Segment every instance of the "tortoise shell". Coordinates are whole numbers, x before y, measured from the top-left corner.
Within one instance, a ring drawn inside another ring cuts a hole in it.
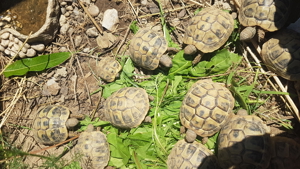
[[[276,136],[271,138],[273,147],[272,148],[272,157],[270,163],[269,169],[300,169],[300,144],[290,138],[280,137],[281,136]]]
[[[106,120],[110,121],[112,125],[122,128],[133,128],[139,126],[145,118],[146,114],[148,113],[149,107],[149,100],[148,95],[145,90],[141,88],[131,87],[125,87],[115,92],[110,96],[107,99],[104,104],[105,116]]]
[[[33,132],[34,136],[38,142],[39,142],[46,145],[51,145],[59,143],[66,140],[68,137],[68,131],[66,126],[66,122],[69,117],[70,113],[69,109],[63,106],[57,105],[49,105],[39,110],[35,119],[33,123]]]
[[[220,48],[227,41],[234,29],[234,21],[231,15],[228,13],[214,7],[210,7],[203,9],[192,18],[189,22],[185,30],[185,34],[183,39],[183,43],[190,45],[194,45],[196,48],[204,53],[212,52]]]
[[[115,80],[115,78],[119,75],[118,73],[121,69],[122,71],[122,67],[118,61],[111,57],[105,57],[101,59],[97,66],[98,70],[96,71],[99,76],[107,82],[111,82]]]
[[[89,169],[93,168],[98,169],[102,169],[106,167],[110,158],[110,149],[106,137],[107,136],[100,131],[96,131],[90,130],[89,129],[84,132],[81,133],[78,139],[78,142],[75,147],[75,152],[76,152],[82,155],[81,161],[80,163],[83,169]],[[92,128],[93,130],[93,125]]]
[[[162,56],[166,51],[168,49],[168,45],[167,42],[164,37],[163,37],[158,33],[148,28],[142,28],[135,34],[130,43],[129,48],[130,56],[134,63],[141,67],[142,67],[149,70],[153,70],[157,68],[159,64],[159,62]]]
[[[248,168],[259,169],[267,168],[269,164],[271,156],[271,142],[269,134],[270,130],[263,122],[259,117],[252,115],[246,115],[242,116],[236,115],[229,120],[221,130],[218,137],[218,158],[219,164],[222,168],[227,169],[229,168],[242,169]]]
[[[171,152],[168,157],[167,163],[168,169],[185,169],[189,168],[190,169],[194,168],[203,169],[219,169],[220,167],[218,166],[216,157],[210,150],[200,143],[197,142],[189,143],[184,140],[179,140],[174,146],[171,151]]]
[[[266,42],[263,44],[261,54],[262,59],[265,64],[268,68],[270,70],[276,73],[284,78],[289,80],[296,81],[300,80],[300,34],[292,30],[291,30],[286,29],[279,32]]]
[[[193,131],[198,135],[202,137],[210,136],[218,132],[225,123],[229,117],[234,106],[234,99],[232,95],[228,89],[224,87],[217,83],[213,82],[209,79],[204,80],[200,80],[193,84],[191,88],[188,91],[182,103],[180,110],[180,120],[183,126]]]
[[[277,30],[283,27],[287,20],[289,16],[291,4],[291,0],[243,0],[239,12],[239,22],[244,26],[258,26],[264,29],[265,30],[272,32]]]

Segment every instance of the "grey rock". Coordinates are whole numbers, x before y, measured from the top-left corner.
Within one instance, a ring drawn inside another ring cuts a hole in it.
[[[67,22],[67,24],[62,25],[60,29],[60,33],[62,34],[66,34],[68,30],[70,27],[70,26]]]
[[[94,27],[87,29],[86,34],[90,37],[97,37],[99,35],[98,30]]]
[[[64,14],[66,13],[66,8],[62,7],[61,9],[61,13]]]
[[[73,11],[73,14],[77,16],[80,15],[80,12],[76,6]]]

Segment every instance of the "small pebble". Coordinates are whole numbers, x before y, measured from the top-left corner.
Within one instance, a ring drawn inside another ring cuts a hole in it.
[[[16,39],[15,37],[14,42],[18,44],[20,40],[17,38]]]
[[[29,57],[34,57],[36,55],[36,51],[34,49],[30,48],[31,49],[28,49],[26,54],[28,58]]]
[[[10,16],[6,15],[6,16],[2,18],[2,22],[3,21],[11,22],[12,18]]]
[[[98,30],[94,27],[87,29],[86,34],[90,37],[97,37],[99,35]]]
[[[5,48],[4,52],[6,55],[10,55],[10,50],[6,49]]]
[[[82,37],[79,35],[75,36],[74,42],[75,46],[75,47],[79,47],[80,46],[82,41]]]
[[[60,33],[62,34],[66,34],[68,30],[70,27],[70,26],[67,22],[67,24],[62,25],[60,29]]]
[[[68,17],[70,16],[70,12],[69,11],[64,14],[67,18]]]
[[[89,53],[90,52],[90,48],[84,48],[83,51],[85,53]]]
[[[61,8],[61,13],[64,15],[66,12],[66,8]]]
[[[19,57],[21,58],[25,58],[26,56],[26,54],[25,53],[21,51],[20,53],[19,51]]]
[[[67,5],[66,10],[71,11],[73,10],[73,7],[72,6],[68,6]]]
[[[100,12],[99,8],[95,5],[91,5],[88,9],[88,13],[89,12],[91,16],[95,17],[98,16],[98,15]]]
[[[61,15],[59,21],[59,22],[61,26],[65,24],[66,24],[67,20],[66,21],[66,16],[65,15]]]
[[[19,49],[20,48],[19,45],[15,44],[12,46],[12,50],[15,52],[17,52]]]
[[[8,48],[11,48],[14,44],[14,42],[10,41],[8,45]]]
[[[78,16],[80,13],[77,7],[75,7],[73,11],[74,15]]]
[[[0,51],[2,52],[6,49],[4,47],[0,45]]]
[[[24,53],[26,53],[28,49],[28,47],[27,49],[24,45],[23,48],[20,50]]]
[[[3,40],[1,40],[1,44],[4,48],[8,47],[8,45],[10,41],[8,40],[1,39]]]
[[[9,40],[12,41],[14,40],[14,36],[11,34],[9,34]]]
[[[58,50],[61,52],[67,52],[69,50],[65,47],[62,47]]]
[[[10,55],[14,57],[15,56],[17,52],[13,51],[10,51]]]
[[[25,43],[24,47],[28,48],[26,49],[30,48],[30,45],[28,43]]]
[[[43,44],[33,44],[32,43],[31,48],[39,52],[43,52],[45,48],[45,45]]]
[[[61,6],[63,6],[67,5],[67,2],[63,1],[62,3],[61,1]]]
[[[2,34],[1,34],[0,38],[1,36],[1,39],[8,39],[10,34],[11,33],[6,32]]]

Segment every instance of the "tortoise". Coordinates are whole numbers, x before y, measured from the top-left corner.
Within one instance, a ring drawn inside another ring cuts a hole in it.
[[[300,169],[300,144],[298,143],[294,140],[290,138],[275,136],[276,137],[271,137],[272,143],[272,156],[270,162],[269,169],[275,169],[273,168],[280,169]]]
[[[60,105],[48,105],[38,110],[37,115],[34,121],[33,122],[33,133],[36,140],[41,143],[47,145],[51,145],[59,143],[66,140],[69,136],[67,128],[71,128],[76,126],[79,123],[78,118],[82,118],[82,115],[80,115],[70,114],[70,112],[68,108]]]
[[[217,163],[217,159],[215,155],[207,148],[205,146],[198,142],[189,143],[182,139],[177,142],[172,149],[171,152],[168,157],[167,162],[168,169],[180,169],[185,168],[185,169],[189,168],[208,169],[218,169],[220,168]]]
[[[246,110],[239,110],[237,114],[232,117],[224,126],[221,130],[218,137],[218,151],[217,158],[218,156],[219,165],[224,169],[232,168],[239,169],[251,168],[252,169],[263,169],[268,167],[270,161],[271,155],[271,141],[269,133],[270,133],[270,128],[266,126],[260,118],[254,115],[248,115]]]
[[[134,63],[143,68],[149,70],[153,70],[155,69],[161,64],[167,67],[172,67],[172,59],[168,56],[163,54],[168,50],[168,45],[166,39],[163,37],[158,33],[148,28],[141,28],[134,36],[131,41],[129,47],[130,57],[133,61]]]
[[[184,49],[184,54],[191,55],[197,53],[199,50],[199,53],[193,61],[193,65],[197,64],[200,60],[203,54],[212,52],[218,49],[225,44],[225,43],[229,38],[234,29],[234,21],[232,16],[228,13],[212,6],[213,7],[204,8],[191,19],[188,24],[185,30],[185,34],[182,42],[188,45]]]
[[[111,57],[103,57],[97,65],[97,70],[95,71],[97,74],[99,76],[107,82],[111,82],[115,80],[115,78],[119,76],[119,71],[122,70],[122,67],[118,61]]]
[[[243,0],[240,6],[239,1],[235,0],[236,4],[241,7],[239,7],[239,16],[238,18],[240,23],[246,28],[240,32],[240,40],[244,41],[245,40],[250,40],[255,36],[256,32],[256,26],[259,26],[258,33],[259,41],[264,38],[264,31],[272,32],[276,31],[283,27],[288,19],[290,13],[290,9],[292,5],[292,0]]]
[[[82,156],[80,163],[82,168],[85,169],[102,169],[106,167],[110,158],[110,149],[106,137],[107,136],[100,131],[93,131],[94,129],[93,125],[91,124],[87,126],[87,130],[81,133],[78,139],[78,142],[75,147],[75,151],[77,154],[81,154]]]
[[[214,134],[219,131],[226,122],[231,115],[232,110],[234,106],[234,99],[230,91],[226,88],[210,79],[206,79],[204,80],[199,80],[192,85],[185,96],[180,109],[180,120],[182,125],[187,128],[186,141],[191,142],[195,140],[197,135],[205,138]]]
[[[268,69],[282,77],[288,80],[295,81],[299,81],[300,79],[300,66],[299,68],[300,62],[300,34],[292,30],[286,29],[280,31],[276,34],[270,39],[262,45],[261,57],[264,63],[267,67]]]
[[[127,129],[136,127],[140,125],[144,120],[148,112],[150,104],[149,103],[149,97],[145,90],[141,88],[133,87],[125,87],[115,92],[110,96],[107,99],[104,103],[104,112],[105,110],[104,116],[105,120],[109,121],[113,125],[117,127]]]

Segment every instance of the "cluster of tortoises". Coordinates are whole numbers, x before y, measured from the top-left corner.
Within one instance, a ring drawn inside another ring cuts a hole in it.
[[[253,115],[249,115],[244,110],[240,110],[237,115],[232,114],[235,100],[230,91],[224,85],[208,80],[199,80],[189,89],[182,103],[179,115],[181,123],[187,130],[185,138],[174,145],[167,162],[168,168],[238,168],[242,169],[247,168],[286,168],[300,166],[300,144],[287,138],[275,137],[271,139],[269,133],[269,129],[260,118]],[[189,21],[183,41],[187,45],[184,49],[186,55],[198,53],[192,64],[196,64],[199,62],[203,53],[213,52],[225,44],[234,29],[234,20],[229,13],[213,7],[209,7],[202,10]],[[283,30],[263,44],[261,57],[270,70],[289,80],[300,80],[300,34],[290,30]],[[134,87],[126,87],[115,92],[104,102],[105,118],[114,126],[127,129],[139,126],[144,121],[149,109],[149,97],[145,89]],[[267,31],[274,31],[280,29],[284,24],[289,15],[290,0],[244,0],[239,7],[239,22],[246,27],[259,27]],[[168,49],[168,44],[165,38],[158,33],[148,28],[143,28],[138,31],[132,39],[129,47],[130,57],[136,65],[149,70],[154,70],[161,64],[167,67],[172,67],[172,59],[165,54]],[[40,142],[47,145],[56,144],[65,140],[68,136],[67,128],[75,126],[78,122],[66,107],[54,105],[40,109],[33,125],[35,138]],[[93,126],[89,126],[87,131],[81,133],[75,148],[76,152],[83,154],[82,167],[87,168],[104,168],[109,160],[109,147],[105,135],[99,131],[93,131]],[[103,58],[100,63],[101,77],[109,83],[118,77],[118,72],[122,69],[121,65],[115,60],[111,58]],[[220,131],[217,142],[218,151],[216,156],[202,144],[194,140],[199,136],[205,138]],[[247,36],[249,32],[256,33],[248,28],[240,34],[243,39],[251,39],[254,35]]]

